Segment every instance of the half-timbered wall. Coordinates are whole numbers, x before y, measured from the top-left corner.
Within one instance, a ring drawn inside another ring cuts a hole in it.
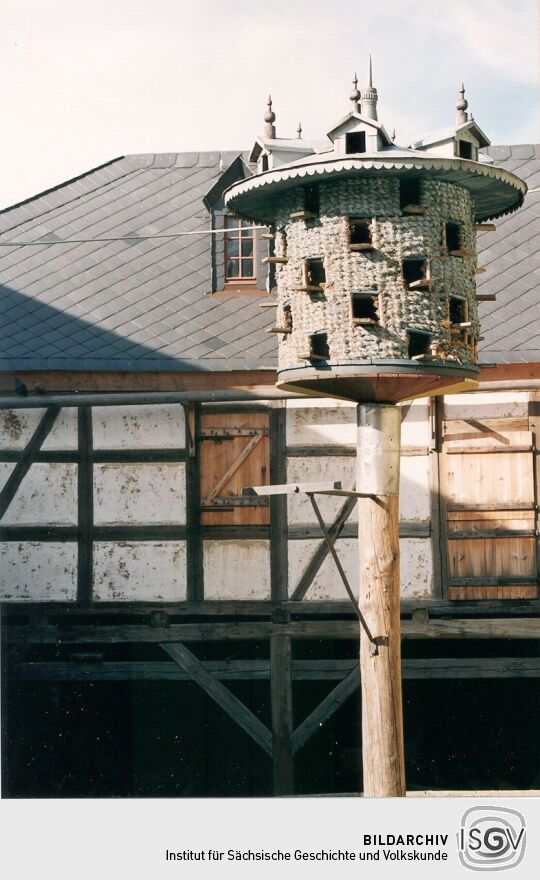
[[[271,483],[341,480],[344,486],[354,486],[356,445],[356,406],[327,400],[292,400],[266,404],[138,406],[23,409],[0,411],[0,597],[9,601],[102,602],[299,601],[345,601],[346,593],[305,495],[265,497],[241,495],[243,486]],[[535,474],[537,418],[535,393],[482,392],[402,405],[402,436],[400,526],[402,598],[412,600],[447,598],[455,600],[537,598],[537,480]],[[351,584],[357,584],[357,516],[353,500],[322,495],[318,501]]]

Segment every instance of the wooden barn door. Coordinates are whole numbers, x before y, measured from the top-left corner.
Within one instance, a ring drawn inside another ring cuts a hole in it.
[[[269,417],[267,412],[207,412],[202,414],[199,438],[201,486],[201,525],[267,525],[269,521],[268,499],[258,496],[242,496],[242,488],[250,486],[267,484],[269,480]]]
[[[533,435],[528,429],[528,420],[514,419],[453,420],[444,422],[441,462],[441,490],[444,520],[446,525],[448,598],[456,600],[537,598],[538,593],[535,527],[536,501]]]

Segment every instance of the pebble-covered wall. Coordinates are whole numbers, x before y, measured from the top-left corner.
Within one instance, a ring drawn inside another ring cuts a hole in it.
[[[277,326],[290,331],[278,333],[280,368],[310,361],[314,335],[326,334],[327,360],[418,358],[419,362],[444,361],[467,365],[474,363],[479,329],[475,295],[476,233],[471,194],[457,185],[428,179],[418,181],[417,205],[403,206],[405,187],[396,176],[347,179],[301,186],[283,194],[276,222],[275,251],[278,304]],[[310,289],[310,260],[322,258],[325,278],[318,290]],[[351,246],[351,221],[363,219],[368,221],[363,237],[371,240],[367,244]],[[319,213],[306,220],[301,214],[312,205],[314,195]],[[405,278],[411,268],[423,276],[419,284]],[[411,331],[425,331],[415,335],[411,348]]]

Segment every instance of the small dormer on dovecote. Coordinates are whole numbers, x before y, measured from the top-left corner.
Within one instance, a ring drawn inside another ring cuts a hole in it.
[[[465,98],[465,91],[463,83],[460,90],[460,96],[456,104],[456,122],[455,126],[429,133],[411,145],[415,150],[427,151],[431,154],[443,157],[460,158],[475,161],[486,161],[479,153],[482,148],[490,145],[490,141],[471,115],[467,112],[468,102]]]
[[[338,122],[336,126],[327,133],[334,146],[334,152],[341,154],[359,154],[366,153],[370,154],[382,151],[392,143],[391,138],[377,118],[377,103],[378,97],[376,88],[372,85],[372,68],[370,55],[368,85],[360,91],[358,87],[358,80],[355,73],[350,99],[352,107],[348,115]]]
[[[265,123],[264,135],[257,138],[250,154],[249,161],[257,165],[257,174],[275,169],[280,166],[314,154],[328,148],[328,142],[303,140],[301,124],[299,124],[296,138],[277,138],[276,133],[276,128],[275,124],[276,116],[272,108],[272,99],[269,95],[267,103],[267,109],[264,117]]]

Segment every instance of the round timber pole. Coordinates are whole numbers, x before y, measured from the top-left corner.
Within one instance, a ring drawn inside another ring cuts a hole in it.
[[[400,635],[399,519],[399,472],[401,413],[397,405],[367,404],[358,406],[357,491],[373,496],[359,498],[359,560],[360,590],[359,604],[377,646],[376,650],[365,634],[361,632],[360,655],[362,700],[362,741],[364,797],[406,796],[404,761]]]

